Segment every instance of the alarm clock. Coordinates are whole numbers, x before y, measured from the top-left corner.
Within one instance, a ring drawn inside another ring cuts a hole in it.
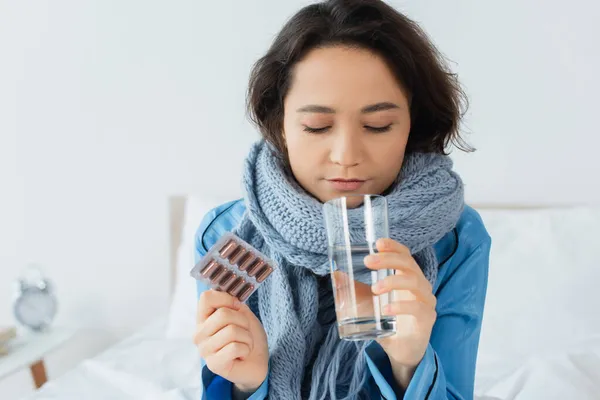
[[[26,275],[17,280],[17,292],[13,307],[14,316],[18,323],[34,331],[42,331],[48,328],[51,324],[57,312],[57,300],[50,280],[43,276],[40,269],[30,267],[27,271]]]

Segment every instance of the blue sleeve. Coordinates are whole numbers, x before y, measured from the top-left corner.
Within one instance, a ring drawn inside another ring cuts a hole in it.
[[[232,388],[232,383],[209,370],[204,359],[201,358],[202,400],[231,400]],[[194,263],[196,263],[205,255],[207,250],[204,245],[207,243],[213,243],[219,238],[209,238],[205,237],[205,233],[216,217],[220,212],[228,207],[232,203],[229,203],[210,211],[204,218],[197,231],[195,239],[195,259]],[[248,400],[262,400],[266,398],[268,393],[268,377],[257,390]],[[202,282],[197,280],[197,298],[199,298],[200,294],[210,288]]]
[[[369,369],[381,393],[386,399],[435,400],[472,400],[474,395],[475,370],[483,312],[487,287],[489,256],[491,243],[489,237],[469,254],[455,257],[464,260],[441,270],[436,292],[437,302],[436,312],[438,316],[432,331],[430,343],[422,360],[418,366],[405,393],[401,393],[395,383],[387,357],[379,345],[370,346],[366,355]]]

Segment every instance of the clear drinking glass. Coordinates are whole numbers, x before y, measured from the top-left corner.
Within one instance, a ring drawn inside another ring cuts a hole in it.
[[[388,210],[386,198],[378,195],[353,195],[339,198],[326,202],[323,207],[327,233],[330,265],[338,328],[340,338],[347,340],[366,340],[382,338],[394,334],[396,330],[396,318],[392,316],[382,316],[382,308],[391,301],[391,293],[374,296],[370,286],[395,272],[391,270],[369,270],[364,263],[364,257],[377,252],[375,244],[378,238],[389,237]]]

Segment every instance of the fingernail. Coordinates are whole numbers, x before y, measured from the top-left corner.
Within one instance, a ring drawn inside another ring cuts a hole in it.
[[[233,307],[237,310],[239,310],[241,307],[241,303],[236,297],[234,300]]]
[[[382,288],[382,283],[380,282],[376,282],[376,283],[372,285],[372,291],[375,292],[379,292]]]
[[[364,258],[365,265],[366,264],[376,265],[379,261],[379,258],[375,255],[369,255]]]

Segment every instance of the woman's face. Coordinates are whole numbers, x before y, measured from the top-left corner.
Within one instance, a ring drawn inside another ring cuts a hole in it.
[[[401,168],[410,129],[409,103],[406,94],[383,59],[373,53],[363,49],[343,47],[327,47],[313,50],[295,66],[291,86],[284,103],[284,135],[292,172],[302,187],[322,202],[350,194],[381,194],[394,182]]]

